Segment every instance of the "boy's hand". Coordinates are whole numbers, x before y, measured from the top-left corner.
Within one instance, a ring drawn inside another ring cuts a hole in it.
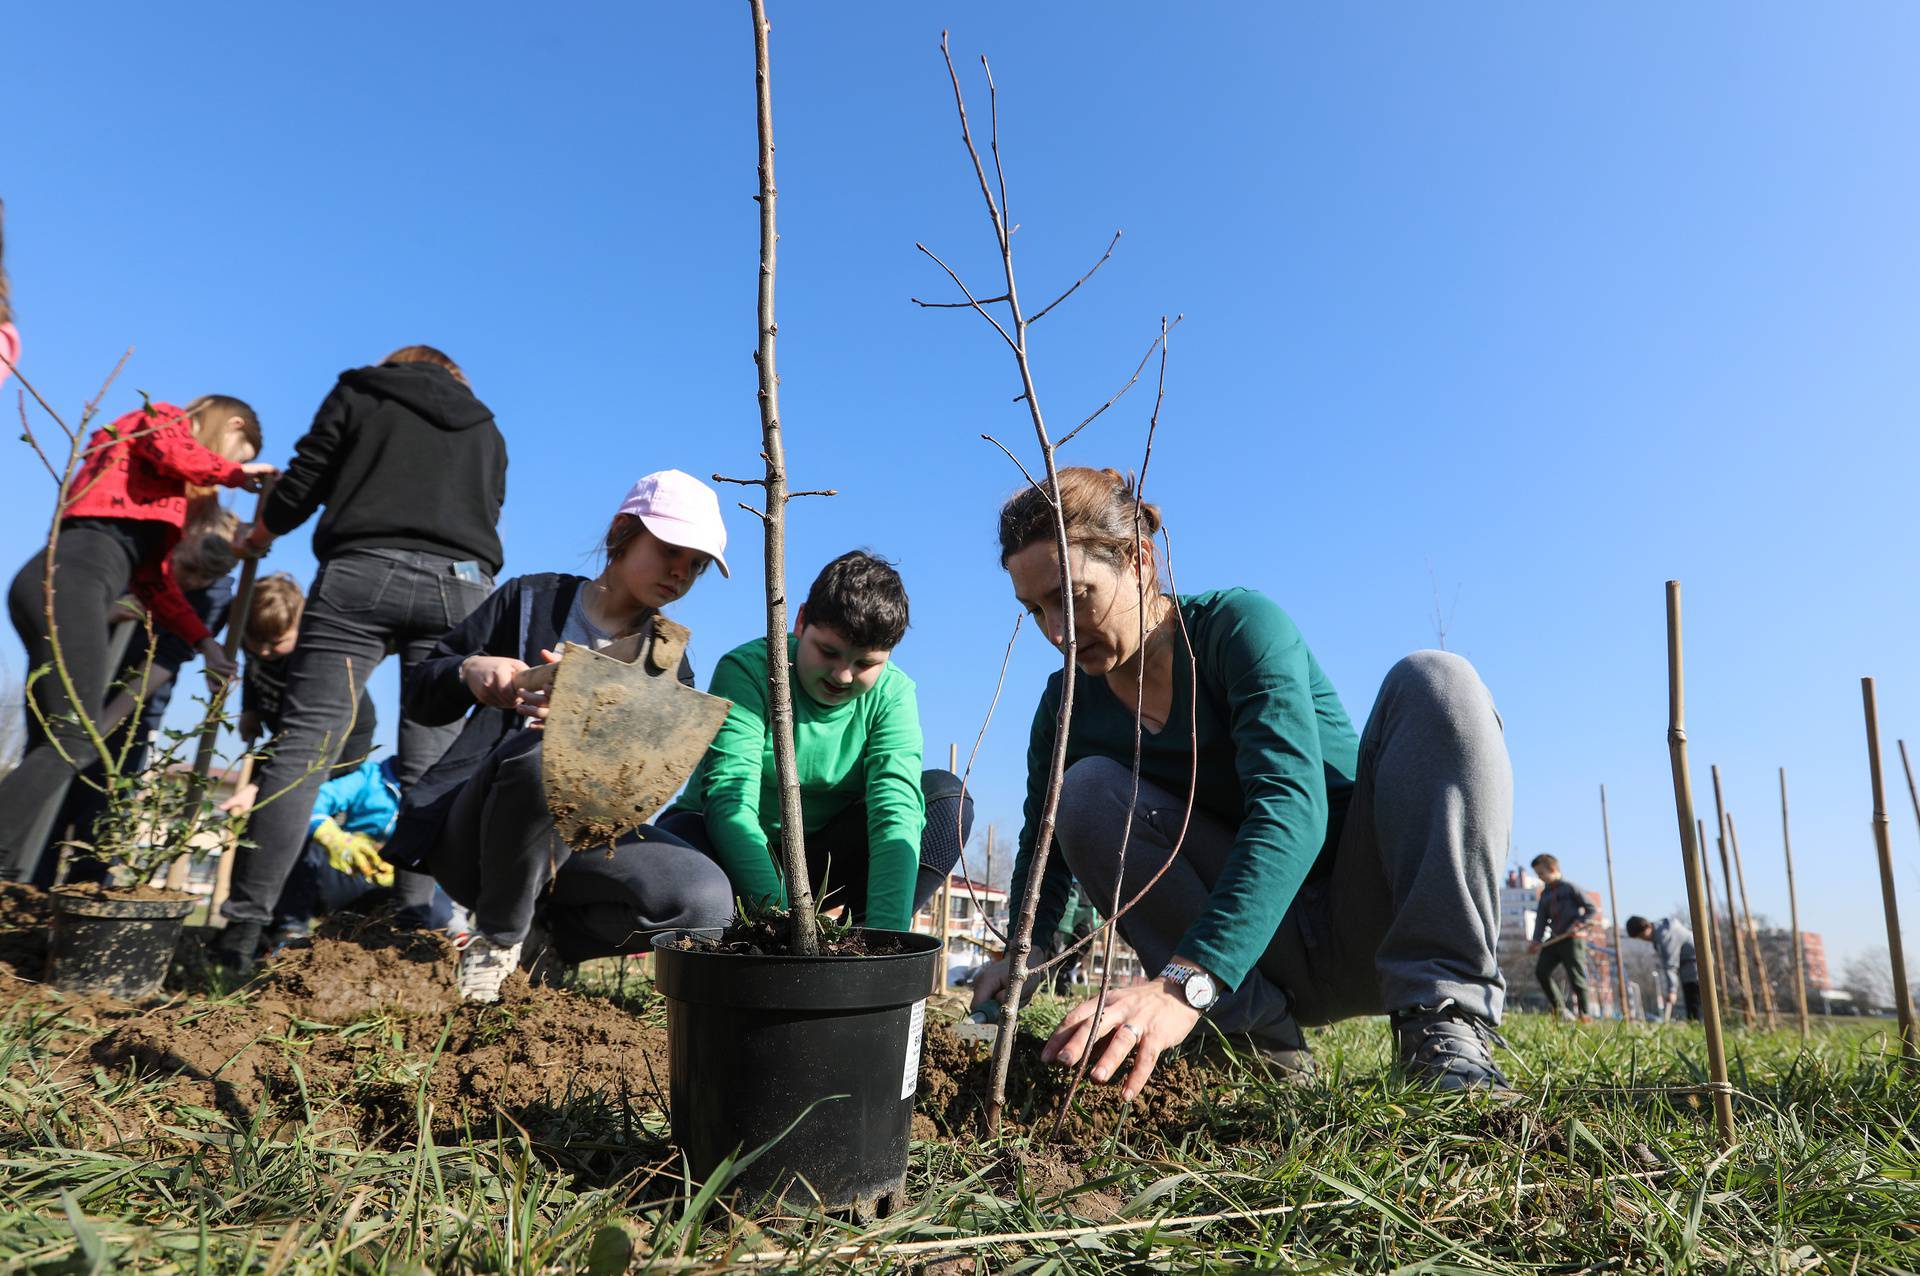
[[[381,884],[391,885],[393,868],[380,857],[377,845],[365,834],[348,832],[330,818],[322,821],[314,830],[312,838],[327,851],[330,866],[342,873],[361,876]]]
[[[514,658],[483,655],[469,656],[462,664],[460,672],[464,683],[476,702],[484,706],[504,709],[514,707],[520,692],[514,680],[529,667],[524,662]]]
[[[218,810],[229,815],[240,816],[248,814],[258,799],[258,784],[248,783],[239,787],[234,794],[219,805]]]

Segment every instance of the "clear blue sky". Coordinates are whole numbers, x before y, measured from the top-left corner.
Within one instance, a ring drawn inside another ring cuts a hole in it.
[[[897,658],[918,681],[928,742],[973,739],[1016,608],[993,552],[993,511],[1018,477],[977,435],[987,429],[1032,450],[1007,356],[977,318],[908,304],[948,292],[920,239],[990,290],[994,257],[936,46],[946,24],[959,57],[993,56],[1025,290],[1036,298],[1073,279],[1123,227],[1115,260],[1034,338],[1043,401],[1056,422],[1071,423],[1125,379],[1164,313],[1183,312],[1150,487],[1175,533],[1180,584],[1262,588],[1294,614],[1358,720],[1394,658],[1434,641],[1434,581],[1452,617],[1448,645],[1475,660],[1503,708],[1518,779],[1516,853],[1559,852],[1577,882],[1603,887],[1596,787],[1609,785],[1623,911],[1661,912],[1683,899],[1665,747],[1662,581],[1687,584],[1693,762],[1725,768],[1757,909],[1785,916],[1774,768],[1790,768],[1806,922],[1840,955],[1882,941],[1857,678],[1879,675],[1899,882],[1920,916],[1915,828],[1892,740],[1920,734],[1914,571],[1920,188],[1912,148],[1920,12],[1900,4],[1418,8],[1166,5],[807,5],[773,2],[782,228],[780,361],[795,480],[844,492],[795,509],[792,588],[835,552],[865,544],[901,562],[916,621]],[[60,404],[78,405],[128,344],[136,354],[109,406],[224,391],[253,401],[282,460],[339,370],[422,340],[459,358],[509,436],[508,572],[578,567],[629,481],[652,468],[748,473],[756,463],[752,33],[742,4],[282,8],[24,7],[7,15],[0,178],[26,367]],[[984,816],[1015,832],[1029,714],[1054,656],[1026,633],[976,779]],[[733,513],[735,580],[708,579],[680,606],[702,667],[759,627],[757,525]],[[25,560],[51,495],[22,448],[0,476],[0,541]],[[1136,466],[1150,399],[1139,394],[1072,444],[1070,461]],[[309,575],[303,534],[271,563]],[[392,664],[375,686],[391,729]]]

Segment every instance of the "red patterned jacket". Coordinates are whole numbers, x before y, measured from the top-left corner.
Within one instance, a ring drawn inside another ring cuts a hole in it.
[[[181,537],[187,510],[187,485],[243,486],[246,480],[242,466],[201,445],[193,436],[190,421],[181,410],[163,402],[124,415],[89,438],[83,464],[71,485],[62,517],[112,518],[163,523],[168,530],[157,553],[137,565],[131,584],[135,595],[146,605],[156,622],[193,646],[210,636],[173,577],[168,555]]]

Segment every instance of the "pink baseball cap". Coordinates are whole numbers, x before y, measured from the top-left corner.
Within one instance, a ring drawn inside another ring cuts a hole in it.
[[[634,484],[616,512],[637,516],[651,533],[666,543],[708,554],[725,578],[731,575],[723,554],[727,538],[716,492],[699,480],[679,470],[665,470],[646,475]]]

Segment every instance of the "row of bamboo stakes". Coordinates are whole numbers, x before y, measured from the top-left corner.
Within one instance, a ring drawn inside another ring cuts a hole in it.
[[[1682,855],[1693,927],[1716,1132],[1723,1145],[1732,1141],[1734,1113],[1723,1031],[1722,1007],[1729,1004],[1719,976],[1729,947],[1719,935],[1702,818],[1696,815],[1686,743],[1680,581],[1666,582],[1669,695],[1669,750]],[[1903,1057],[1908,1067],[1920,1063],[1920,1046],[1904,960],[1884,792],[1874,679],[1861,679],[1873,806],[1871,822],[1878,862]],[[1741,1009],[1749,1027],[1756,1022],[1756,991],[1771,1027],[1778,1024],[1777,1009],[1765,966],[1758,953],[1758,936],[1747,901],[1736,827],[1725,807],[1718,766],[1712,768],[1720,856],[1735,969],[1745,988]],[[1802,1037],[1810,1032],[1793,872],[1786,773],[1779,769],[1783,843],[1786,855],[1796,1005]],[[1905,744],[1899,744],[1916,818],[1920,821],[1920,788],[1916,788]],[[1613,874],[1603,787],[1602,814],[1611,895]],[[1615,932],[1616,954],[1619,942],[1616,906]],[[1621,974],[1622,1001],[1625,1005],[1625,979]],[[1742,908],[1735,908],[1736,883]]]

